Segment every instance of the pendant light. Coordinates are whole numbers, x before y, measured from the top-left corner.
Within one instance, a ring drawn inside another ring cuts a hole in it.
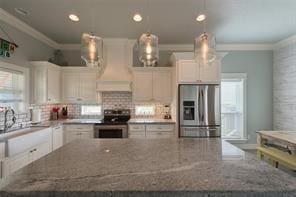
[[[194,53],[196,61],[199,62],[204,65],[207,65],[212,62],[216,59],[216,53],[215,46],[216,48],[215,36],[211,34],[206,32],[206,17],[203,21],[204,28],[204,32],[199,36],[195,38],[194,45]],[[205,0],[204,0],[203,4],[204,8],[204,13],[206,13],[206,5]]]
[[[98,37],[93,35],[93,33],[87,34],[89,33],[83,33],[81,41],[81,57],[85,62],[87,67],[98,67],[102,65],[103,61],[103,42],[102,38]]]
[[[81,40],[81,57],[85,62],[87,67],[93,67],[91,68],[103,66],[102,65],[103,63],[103,39],[100,37],[96,36],[92,33],[83,33]],[[94,5],[90,5],[91,15],[91,29],[95,30],[94,29],[94,15],[93,17],[94,12],[93,11]],[[89,0],[91,1],[93,0]]]
[[[150,18],[148,14],[147,16],[147,33],[143,33],[140,37],[138,41],[139,52],[138,57],[139,57],[139,61],[143,64],[144,67],[150,67],[157,66],[157,65],[159,58],[158,38],[156,35],[150,33]],[[147,0],[147,11],[149,11],[149,0]]]

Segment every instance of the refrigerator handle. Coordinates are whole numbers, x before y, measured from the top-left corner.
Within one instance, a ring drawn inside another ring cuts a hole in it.
[[[197,111],[198,109],[199,120],[199,124],[202,125],[203,125],[204,121],[204,93],[202,88],[200,88],[198,92],[198,107]]]

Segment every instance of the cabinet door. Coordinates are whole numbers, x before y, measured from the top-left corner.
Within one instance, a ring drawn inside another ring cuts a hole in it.
[[[167,72],[163,72],[165,73],[153,73],[153,97],[155,101],[164,102],[170,102],[172,97],[171,92],[171,85],[172,87],[171,78],[171,73]]]
[[[80,87],[79,78],[79,74],[75,73],[64,73],[63,76],[63,97],[64,101],[68,102],[79,101],[79,91]]]
[[[83,73],[81,74],[80,75],[80,99],[83,101],[92,102],[96,102],[96,73]]]
[[[31,153],[29,152],[25,152],[8,159],[3,162],[3,175],[4,177],[9,175],[18,170],[24,167],[30,163],[31,159]]]
[[[52,146],[51,148],[51,144],[48,140],[47,142],[45,142],[39,145],[34,149],[33,150],[33,154],[32,152],[33,156],[32,159],[31,163],[32,162],[39,159],[44,156],[51,152]]]
[[[55,150],[63,146],[63,130],[62,126],[57,127],[53,128],[52,133],[52,147],[53,145],[52,149]]]
[[[66,143],[67,143],[71,142],[77,139],[80,139],[80,134],[81,136],[80,132],[75,132],[67,131],[66,134]]]
[[[201,81],[204,82],[215,82],[220,83],[221,79],[220,61],[214,61],[214,62],[206,66],[202,66],[200,67],[200,71]]]
[[[193,82],[197,82],[199,78],[199,67],[197,63],[193,60],[180,60],[178,64],[178,80],[181,84],[183,82],[188,83]]]
[[[47,101],[52,103],[56,103],[60,102],[60,95],[61,89],[60,91],[61,84],[60,86],[61,79],[61,75],[59,70],[52,68],[48,68],[47,73]]]
[[[81,132],[80,135],[81,133],[80,138],[81,139],[90,139],[94,138],[94,133],[92,132]]]
[[[153,99],[153,74],[151,73],[135,73],[134,75],[133,86],[133,90],[134,94],[133,97],[135,101],[152,101]]]
[[[145,125],[143,124],[130,124],[129,127],[129,132],[128,130],[129,136],[129,138],[144,138],[146,137],[145,132]]]
[[[46,85],[47,81],[46,80],[47,76],[46,75],[46,69],[42,68],[44,67],[38,68],[39,67],[34,67],[34,103],[36,103],[38,104],[47,102],[47,93],[46,89],[47,89]]]

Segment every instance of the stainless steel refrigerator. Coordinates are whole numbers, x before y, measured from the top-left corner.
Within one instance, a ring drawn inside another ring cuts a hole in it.
[[[179,85],[179,125],[180,137],[221,137],[221,131],[220,124],[221,120],[220,107],[220,84],[196,84],[184,85]]]

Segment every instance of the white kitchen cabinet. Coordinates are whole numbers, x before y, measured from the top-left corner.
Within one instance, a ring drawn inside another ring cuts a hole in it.
[[[63,130],[63,126],[59,126],[52,128],[52,150],[55,150],[63,146],[64,136]]]
[[[90,139],[94,138],[94,129],[93,125],[89,124],[90,125],[78,124],[72,124],[74,125],[69,124],[64,126],[65,130],[65,143],[68,143],[77,139]]]
[[[146,125],[144,124],[130,124],[129,127],[129,138],[146,138]]]
[[[61,68],[58,66],[54,64],[48,62],[38,61],[35,61],[31,62],[33,65],[34,87],[34,103],[38,104],[49,103],[57,103],[61,101]]]
[[[180,83],[184,83],[197,82],[199,79],[199,68],[197,63],[193,60],[180,60],[178,63],[178,69],[177,67],[178,75],[178,80]]]
[[[67,71],[63,71],[62,80],[63,78],[63,100],[66,102],[96,102],[97,98],[96,93],[96,76],[97,76],[96,72],[90,72],[92,73],[84,72],[80,72],[70,71],[70,72],[66,70]]]
[[[139,138],[156,139],[167,138],[171,138],[175,136],[175,128],[174,124],[152,124],[148,123],[150,124],[129,124],[129,138]]]
[[[175,63],[174,61],[176,72],[177,78],[177,83],[198,83],[196,82],[205,83],[220,83],[221,79],[221,61],[217,60],[205,66],[201,65],[193,59],[177,59]]]
[[[133,87],[133,91],[134,95],[133,99],[136,101],[152,101],[153,99],[153,74],[151,73],[136,73],[134,74]]]
[[[96,73],[84,73],[80,74],[80,97],[82,100],[83,101],[89,102],[96,101],[97,96],[96,95]]]
[[[171,79],[171,73],[167,72],[162,72],[156,73],[158,72],[154,72],[153,75],[153,97],[155,101],[164,102],[170,103],[168,102],[170,102],[172,98],[171,87],[172,86]]]
[[[23,168],[24,167],[30,163],[31,163],[32,159],[32,150],[19,154],[4,160],[3,162],[2,169],[2,177],[5,177],[11,174],[19,169]]]
[[[79,93],[80,87],[79,74],[75,73],[63,73],[62,77],[63,81],[63,100],[66,102],[75,102],[79,101]]]
[[[164,102],[168,103],[172,100],[171,89],[172,84],[171,81],[171,73],[169,69],[165,68],[166,69],[158,69],[154,70],[154,69],[145,70],[141,71],[140,69],[136,71],[134,71],[133,76],[133,97],[134,101],[139,102]]]
[[[33,138],[35,137],[33,135],[39,136],[42,135],[38,132],[43,132],[42,134],[46,134],[45,138],[40,139],[40,143],[29,148],[25,149],[21,152],[17,154],[7,157],[4,158],[2,162],[2,169],[1,169],[3,177],[7,176],[23,167],[44,156],[52,151],[52,144],[50,136],[51,136],[51,130],[49,129],[43,129],[45,130],[38,131],[34,133],[30,133],[32,139]],[[26,140],[31,140],[29,139],[23,139]]]

